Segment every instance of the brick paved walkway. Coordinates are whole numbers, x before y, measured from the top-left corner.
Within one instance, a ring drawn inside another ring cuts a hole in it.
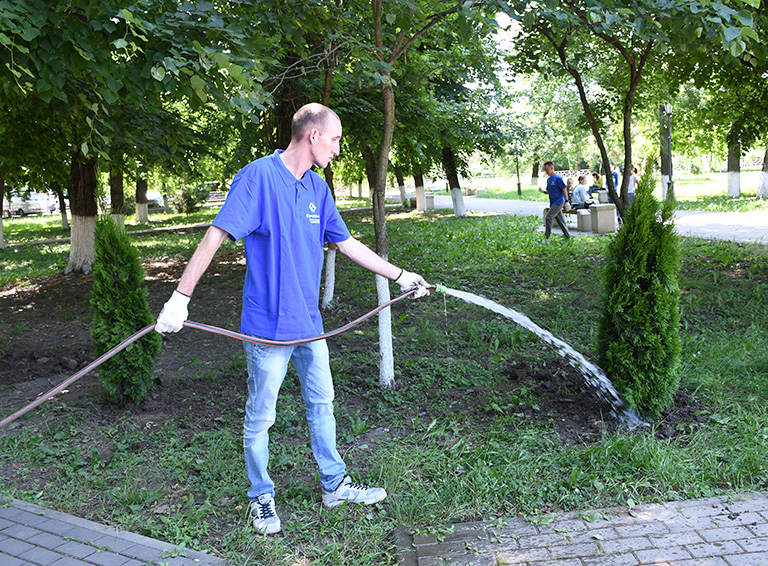
[[[545,516],[531,521],[521,518],[490,522],[458,524],[441,535],[412,536],[403,530],[399,535],[399,545],[405,549],[399,566],[487,566],[508,565],[545,566],[636,566],[641,565],[674,566],[768,566],[768,493],[750,493],[731,497],[723,497],[637,506],[630,514],[627,508]]]
[[[0,566],[227,566],[223,560],[203,553],[180,548],[153,539],[105,526],[28,503],[0,497]]]

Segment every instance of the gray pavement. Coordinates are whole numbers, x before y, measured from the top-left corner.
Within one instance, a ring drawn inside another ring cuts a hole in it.
[[[741,495],[636,506],[632,509],[607,509],[575,513],[564,513],[527,519],[519,517],[486,522],[458,524],[439,534],[412,535],[407,531],[400,532],[399,543],[407,551],[400,560],[400,566],[487,566],[508,565],[545,566],[636,566],[643,565],[672,566],[768,566],[768,493],[747,493]]]
[[[717,212],[695,211],[677,211],[673,220],[678,234],[709,239],[719,239],[744,243],[755,243],[768,244],[768,212]],[[546,203],[541,201],[504,200],[480,198],[475,196],[469,197],[464,196],[464,200],[467,211],[520,215],[541,215]],[[435,194],[435,209],[453,208],[450,194]]]
[[[664,566],[768,566],[768,493],[752,493],[735,496],[638,506],[633,509],[613,509],[576,513],[562,513],[526,519],[519,517],[445,527],[440,534],[415,535],[407,528],[398,532],[401,566],[493,566],[507,564],[531,566],[614,566],[654,564]],[[47,509],[31,503],[0,497],[0,566],[227,566],[222,559]],[[680,235],[768,244],[768,213],[677,212],[674,220]],[[510,201],[465,197],[467,211],[540,216],[545,204],[531,201]],[[452,208],[450,195],[438,195],[434,196],[436,209]]]
[[[18,500],[0,497],[0,566],[226,566],[226,561],[207,554],[182,548],[143,536],[120,530]]]

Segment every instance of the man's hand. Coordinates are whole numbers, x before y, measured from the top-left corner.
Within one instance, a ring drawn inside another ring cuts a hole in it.
[[[416,287],[416,291],[411,298],[418,298],[430,294],[427,282],[420,275],[403,270],[399,277],[394,281],[399,284],[403,292],[406,292]]]
[[[178,332],[182,327],[184,322],[188,316],[187,306],[191,298],[175,290],[171,297],[165,304],[156,322],[155,331],[161,334],[168,332]]]

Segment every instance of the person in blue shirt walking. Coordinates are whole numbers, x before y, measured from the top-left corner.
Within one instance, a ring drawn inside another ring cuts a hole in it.
[[[545,231],[544,242],[548,242],[551,234],[553,220],[556,220],[561,229],[566,240],[570,239],[570,235],[562,210],[565,203],[568,199],[567,188],[565,183],[560,175],[555,174],[554,169],[554,165],[552,161],[546,161],[543,166],[545,172],[548,176],[546,189],[539,188],[540,192],[548,194],[550,203],[549,210],[545,218]]]
[[[324,332],[318,303],[325,242],[334,242],[339,251],[366,269],[398,283],[403,290],[415,289],[414,298],[429,294],[428,285],[422,277],[391,264],[351,236],[336,207],[328,185],[311,167],[325,168],[338,153],[342,129],[339,117],[329,108],[315,103],[302,106],[293,117],[290,146],[248,164],[235,176],[225,202],[189,262],[176,288],[157,319],[156,330],[161,333],[178,332],[188,316],[187,307],[194,289],[224,239],[244,240],[246,267],[240,332],[258,337],[281,341],[314,337]],[[253,527],[262,534],[275,534],[283,528],[275,508],[275,486],[268,473],[268,430],[275,422],[277,396],[290,361],[296,367],[305,404],[313,453],[319,468],[323,504],[331,508],[346,502],[373,504],[387,497],[384,489],[353,482],[336,447],[336,422],[333,413],[334,392],[327,345],[324,339],[295,346],[268,346],[244,342],[248,371],[248,397],[244,422],[244,449],[246,470],[251,486],[248,491]]]

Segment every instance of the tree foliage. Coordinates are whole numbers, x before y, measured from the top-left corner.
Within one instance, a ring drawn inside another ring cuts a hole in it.
[[[110,218],[106,217],[97,224],[94,271],[94,280],[91,301],[94,311],[93,327],[91,332],[96,356],[102,355],[146,326],[152,323],[154,318],[147,301],[148,292],[142,285],[144,278],[144,270],[125,233],[121,232]],[[161,338],[156,332],[151,332],[100,365],[100,374],[103,390],[110,401],[121,405],[140,402],[152,386],[155,359],[161,348]]]
[[[655,418],[672,403],[679,381],[678,367],[681,347],[679,332],[679,304],[680,292],[677,278],[680,267],[680,250],[672,221],[673,205],[671,200],[661,205],[653,195],[652,168],[650,159],[641,176],[634,201],[625,217],[624,225],[608,245],[602,279],[604,301],[597,339],[597,348],[599,363],[629,406],[650,418]]]

